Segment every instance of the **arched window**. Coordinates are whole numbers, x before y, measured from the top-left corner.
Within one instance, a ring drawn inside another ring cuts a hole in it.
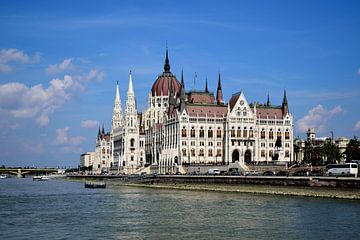
[[[102,148],[102,154],[105,154],[105,148]]]
[[[221,138],[222,136],[222,132],[220,128],[220,126],[217,130],[217,138]]]
[[[208,131],[208,138],[213,138],[213,129],[212,131],[211,126]]]
[[[204,156],[204,149],[200,149],[199,154],[199,156]]]
[[[286,150],[285,153],[285,157],[288,158],[290,157],[290,153],[289,150]]]
[[[269,157],[272,157],[273,155],[273,150],[270,150],[269,153]]]
[[[199,132],[199,136],[200,138],[204,138],[204,131],[203,127],[201,127]]]
[[[191,137],[194,138],[195,138],[195,130],[193,126],[191,129]]]
[[[290,134],[288,129],[286,129],[285,135],[285,139],[288,140],[290,139]]]
[[[231,132],[231,137],[235,137],[235,129],[236,128],[232,127]]]
[[[273,139],[274,137],[272,129],[270,129],[269,134],[269,139]]]
[[[213,156],[213,150],[212,149],[208,149],[208,156],[211,157]]]
[[[182,149],[182,154],[183,156],[187,156],[187,152],[186,149]]]
[[[254,136],[252,127],[250,127],[249,134],[249,138],[253,138]]]
[[[265,150],[261,150],[261,157],[265,157]]]
[[[187,131],[185,127],[183,127],[182,132],[182,137],[187,137]]]
[[[280,129],[278,129],[277,134],[277,138],[281,138],[282,136],[282,134]]]
[[[241,131],[240,127],[238,127],[237,132],[237,137],[240,138],[241,136]]]
[[[261,131],[261,135],[260,133],[261,136],[261,139],[265,139],[265,132],[264,127]]]
[[[135,145],[135,139],[132,138],[130,141],[130,147],[134,147]]]
[[[191,156],[194,157],[195,157],[195,149],[191,149]]]
[[[247,130],[245,126],[243,132],[243,137],[246,138],[247,138]]]

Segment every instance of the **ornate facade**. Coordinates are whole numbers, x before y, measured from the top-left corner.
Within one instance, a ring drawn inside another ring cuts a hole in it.
[[[282,104],[278,106],[271,105],[269,98],[266,104],[252,103],[248,102],[243,92],[234,93],[227,104],[224,100],[222,90],[220,72],[218,76],[216,95],[208,90],[207,81],[204,91],[186,91],[182,72],[180,83],[171,71],[167,48],[163,73],[155,80],[148,97],[148,108],[141,115],[137,111],[131,71],[129,77],[129,83],[124,114],[122,112],[119,90],[117,85],[112,119],[111,144],[112,161],[111,169],[127,173],[133,173],[150,165],[158,168],[158,173],[174,173],[184,166],[193,164],[202,165],[225,165],[235,162],[245,165],[251,163],[262,162],[285,163],[293,160],[293,119],[289,112],[287,99],[285,90]]]

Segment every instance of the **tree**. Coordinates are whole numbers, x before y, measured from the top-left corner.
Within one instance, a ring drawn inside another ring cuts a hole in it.
[[[355,136],[354,138],[350,140],[347,146],[345,151],[346,157],[346,162],[350,162],[352,160],[360,160],[360,142]]]
[[[339,148],[329,139],[327,139],[322,147],[322,154],[323,158],[327,164],[334,163],[341,158],[341,153]]]

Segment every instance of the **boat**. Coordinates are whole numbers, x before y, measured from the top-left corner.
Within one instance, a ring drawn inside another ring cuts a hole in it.
[[[10,175],[8,174],[0,174],[0,179],[10,178]]]
[[[102,182],[85,182],[85,188],[106,188],[106,183]]]
[[[49,177],[45,175],[41,175],[43,176],[33,176],[33,181],[45,181],[49,180]]]

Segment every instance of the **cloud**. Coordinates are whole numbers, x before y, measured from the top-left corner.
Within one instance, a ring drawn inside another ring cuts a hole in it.
[[[96,128],[98,125],[99,127],[99,125],[98,121],[92,120],[83,120],[85,121],[81,121],[80,126],[83,128]]]
[[[0,117],[7,115],[16,118],[33,118],[39,126],[44,126],[49,123],[51,114],[66,102],[69,101],[74,94],[78,94],[79,90],[84,90],[86,85],[91,81],[102,80],[105,78],[105,73],[96,69],[91,69],[88,73],[73,76],[65,75],[63,79],[55,78],[50,81],[48,86],[46,89],[41,83],[30,87],[18,82],[11,82],[3,84],[0,84]]]
[[[360,130],[360,121],[358,121],[355,125],[355,130]]]
[[[38,62],[40,61],[40,55],[39,53],[35,53],[33,57],[31,57],[23,52],[23,51],[14,48],[10,48],[8,49],[4,49],[0,50],[0,72],[9,72],[13,70],[9,64],[11,62],[16,62],[26,64]]]
[[[57,135],[56,139],[56,143],[60,145],[67,144],[68,142],[68,133],[69,127],[64,127],[66,128],[60,128],[56,130]]]
[[[296,123],[297,130],[300,132],[305,132],[310,128],[314,128],[318,131],[321,132],[325,130],[328,121],[333,117],[337,115],[342,113],[344,110],[340,107],[342,106],[337,106],[330,110],[328,110],[321,105],[320,104],[315,107],[309,110],[308,114],[303,117],[303,118],[299,119]]]
[[[360,75],[360,67],[358,70],[358,74]]]
[[[73,63],[73,58],[69,58],[64,60],[62,60],[64,61],[58,64],[48,65],[47,70],[46,68],[46,73],[49,74],[54,74],[62,72],[74,70],[75,68],[74,64]]]
[[[85,141],[86,139],[85,137],[79,136],[72,137],[70,138],[68,137],[69,127],[64,127],[66,128],[62,128],[56,129],[56,134],[57,134],[55,142],[58,145],[78,145]]]

